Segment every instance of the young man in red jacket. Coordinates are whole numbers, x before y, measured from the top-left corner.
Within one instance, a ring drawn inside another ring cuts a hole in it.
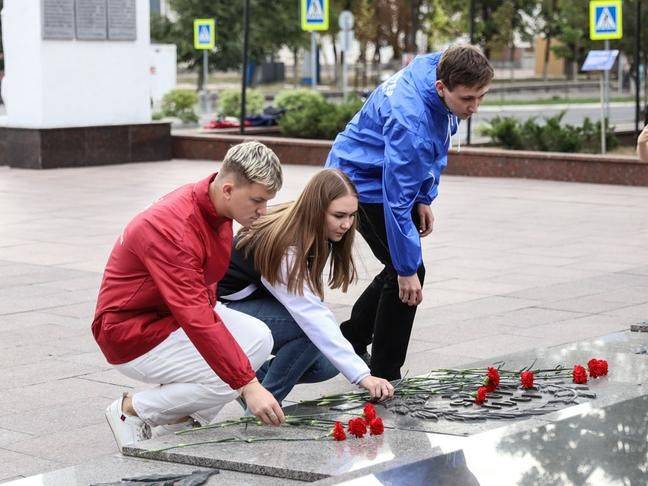
[[[246,142],[232,148],[227,152],[220,171],[196,183],[183,186],[161,198],[138,215],[128,224],[115,244],[105,269],[92,328],[94,336],[107,360],[125,375],[142,382],[160,385],[116,400],[106,409],[106,417],[120,449],[126,444],[150,437],[150,427],[188,423],[194,419],[205,424],[211,422],[223,405],[241,395],[252,413],[266,424],[280,425],[284,417],[280,406],[273,397],[256,379],[255,370],[265,362],[272,349],[272,337],[267,327],[255,318],[216,304],[215,286],[228,269],[233,234],[232,219],[246,226],[265,213],[268,200],[274,197],[282,183],[281,167],[275,154],[259,142]]]

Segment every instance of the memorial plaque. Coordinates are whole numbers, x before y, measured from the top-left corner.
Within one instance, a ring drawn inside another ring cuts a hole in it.
[[[133,41],[137,39],[136,18],[136,9],[135,0],[107,0],[108,26],[108,40],[114,40]]]
[[[107,23],[106,0],[76,0],[76,38],[79,40],[107,40]]]
[[[42,40],[70,40],[74,39],[75,32],[74,11],[74,0],[42,0]]]

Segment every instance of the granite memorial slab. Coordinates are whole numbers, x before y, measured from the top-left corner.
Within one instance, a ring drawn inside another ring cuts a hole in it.
[[[107,21],[106,0],[76,0],[76,6],[75,10],[76,20],[76,38],[79,40],[107,40]]]
[[[108,0],[107,5],[107,33],[108,40],[132,41],[137,39],[136,15],[135,0]]]
[[[124,454],[129,456],[224,469],[310,482],[392,460],[392,459],[418,451],[431,451],[442,444],[455,443],[466,439],[462,437],[396,430],[387,430],[383,436],[366,436],[360,439],[349,437],[346,441],[338,442],[329,437],[323,438],[328,432],[306,427],[276,427],[249,425],[194,431],[184,434],[148,440],[124,448]],[[215,443],[233,437],[251,442]],[[342,414],[338,418],[346,420],[352,416]],[[196,444],[191,446],[181,446],[184,444]]]
[[[43,40],[73,40],[75,35],[74,0],[43,0],[43,7],[41,16],[42,34]]]
[[[32,486],[36,485],[59,486],[84,486],[117,483],[124,478],[133,478],[152,475],[188,474],[194,471],[209,471],[211,468],[202,468],[188,465],[131,458],[118,455],[111,455],[102,457],[81,465],[73,466],[4,483],[4,486]],[[252,484],[256,486],[274,486],[279,483],[275,478],[224,470],[219,470],[217,474],[211,476],[205,486],[244,486]],[[284,479],[279,484],[289,486],[303,483],[301,482]]]
[[[558,424],[571,423],[585,417],[618,413],[616,405],[646,394],[643,378],[648,371],[648,357],[634,352],[637,347],[648,343],[648,335],[643,340],[629,333],[617,333],[597,340],[512,354],[467,366],[466,390],[438,388],[438,383],[455,382],[447,370],[438,372],[443,379],[428,389],[436,393],[411,394],[411,383],[406,394],[401,387],[401,396],[385,404],[377,404],[376,408],[385,425],[384,435],[359,439],[350,437],[342,443],[325,437],[327,430],[308,427],[267,427],[250,424],[198,430],[139,443],[126,448],[125,455],[241,471],[307,481],[312,481],[390,462],[397,458],[439,455],[439,451],[464,449],[477,438],[523,434],[530,430],[550,430]],[[341,403],[326,402],[330,397],[323,401],[306,402],[285,408],[287,415],[311,417],[331,422],[336,420],[346,424],[349,419],[361,415],[364,402],[351,400]],[[571,373],[572,366],[577,363],[586,366],[589,358],[602,358],[608,360],[610,373],[606,376],[589,380],[587,384],[573,384]],[[487,366],[500,366],[502,375],[500,386],[483,405],[475,404],[472,394],[486,373]],[[517,381],[518,371],[530,367],[536,370],[548,370],[545,381],[538,379],[533,389],[523,389]],[[432,374],[408,382],[426,386]],[[559,364],[561,368],[557,375],[553,372]],[[240,442],[224,442],[234,438]]]
[[[602,408],[593,408],[558,422],[512,433],[507,428],[469,437],[460,449],[443,451],[426,458],[412,457],[321,481],[322,486],[337,484],[350,486],[378,484],[386,486],[425,484],[500,486],[516,485],[607,486],[644,485],[648,476],[648,397],[643,396]]]

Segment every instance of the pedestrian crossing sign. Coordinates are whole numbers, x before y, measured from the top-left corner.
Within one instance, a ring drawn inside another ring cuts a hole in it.
[[[302,29],[306,31],[324,31],[329,29],[329,0],[301,0],[301,21]]]
[[[590,39],[597,40],[618,39],[622,38],[622,0],[592,0],[590,3]]]
[[[194,48],[200,50],[210,50],[214,48],[215,44],[215,20],[213,19],[194,19]]]

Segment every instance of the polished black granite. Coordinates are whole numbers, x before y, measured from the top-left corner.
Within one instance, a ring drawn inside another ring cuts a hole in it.
[[[576,362],[585,365],[591,357],[608,359],[610,372],[608,376],[588,381],[588,391],[593,395],[578,400],[576,404],[560,405],[557,411],[541,415],[475,422],[441,420],[425,420],[407,415],[402,416],[382,407],[376,407],[386,426],[385,436],[352,439],[339,443],[331,440],[294,442],[279,439],[298,437],[314,439],[323,433],[313,429],[275,428],[248,426],[237,426],[192,432],[181,436],[172,436],[144,442],[128,447],[126,454],[138,457],[234,470],[306,481],[313,481],[342,475],[368,467],[393,467],[395,461],[404,458],[431,458],[461,449],[465,455],[467,468],[473,470],[474,463],[480,464],[482,447],[492,447],[491,457],[502,467],[504,463],[518,464],[505,474],[515,477],[527,469],[522,444],[542,450],[544,438],[554,434],[557,438],[551,439],[552,447],[564,448],[562,430],[581,427],[578,422],[590,422],[582,429],[586,435],[596,434],[596,421],[587,418],[603,416],[620,420],[645,420],[645,412],[640,405],[632,407],[632,399],[644,400],[648,390],[643,382],[648,373],[648,355],[636,353],[648,344],[648,335],[627,332],[613,334],[600,339],[502,356],[495,361],[486,361],[468,366],[481,368],[502,362],[505,369],[518,370],[533,364],[534,369],[550,368],[561,365],[570,369]],[[354,414],[362,413],[360,409],[335,412],[327,407],[308,407],[300,405],[285,410],[292,415],[317,414],[345,422]],[[269,442],[218,444],[203,443],[229,437],[263,437],[273,439]],[[201,444],[162,451],[157,450],[169,446],[201,442]],[[502,444],[508,444],[518,455],[507,456]],[[429,465],[422,465],[416,471],[426,471]],[[466,410],[477,407],[470,404]]]
[[[148,124],[40,129],[35,129],[8,127],[0,127],[0,164],[18,168],[41,169],[103,165],[123,163],[167,160],[171,159],[171,143],[170,124],[157,122]]]
[[[564,420],[517,432],[495,431],[473,436],[461,448],[451,451],[441,451],[433,457],[401,463],[394,466],[387,465],[325,480],[322,484],[408,486],[417,484],[457,486],[473,485],[522,486],[601,486],[648,485],[648,396],[643,396],[602,408],[592,407]]]

